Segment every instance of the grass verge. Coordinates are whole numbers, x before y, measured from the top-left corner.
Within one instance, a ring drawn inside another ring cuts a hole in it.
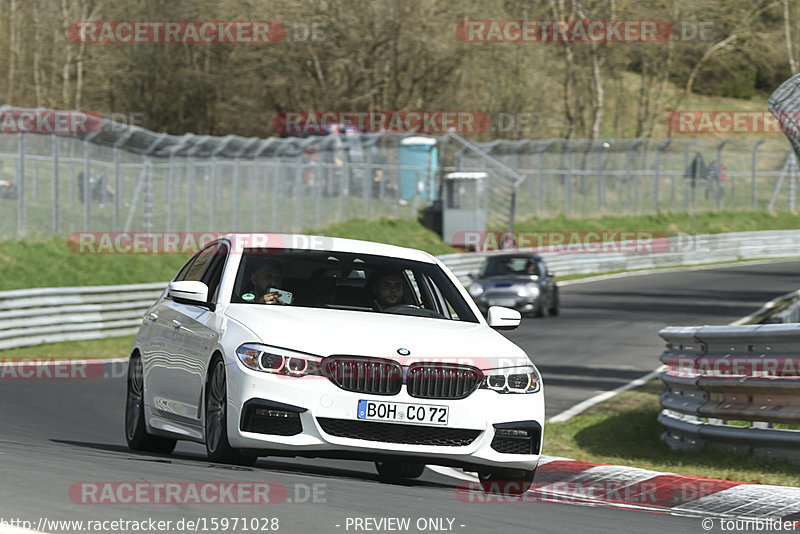
[[[669,236],[690,235],[692,231],[691,218],[686,212],[676,212],[647,215],[606,216],[587,218],[570,218],[563,215],[545,219],[530,218],[518,221],[515,225],[516,231],[645,231],[662,232]],[[800,229],[800,214],[785,212],[772,213],[765,211],[719,211],[697,213],[694,228],[696,234],[711,234],[733,232]]]
[[[543,454],[605,464],[625,465],[677,474],[764,484],[800,486],[800,467],[783,460],[770,460],[712,450],[692,451],[673,451],[660,439],[663,429],[656,418],[661,409],[657,398],[664,388],[660,380],[654,380],[639,388],[622,393],[563,423],[547,423],[545,431]]]
[[[47,361],[67,359],[98,359],[127,358],[130,354],[135,336],[128,336],[91,340],[63,342],[0,350],[0,361]]]

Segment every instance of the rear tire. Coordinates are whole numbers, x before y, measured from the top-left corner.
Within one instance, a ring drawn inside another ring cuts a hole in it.
[[[530,471],[510,469],[495,469],[491,470],[487,469],[478,472],[480,482],[483,489],[486,493],[504,495],[522,495],[526,493],[533,483],[536,471],[535,469]]]
[[[220,463],[247,466],[252,466],[258,460],[257,456],[244,455],[237,449],[230,446],[227,434],[227,393],[225,367],[222,358],[217,357],[212,360],[210,368],[211,372],[207,383],[205,409],[205,438],[207,454],[209,460]]]
[[[420,477],[424,471],[425,464],[406,463],[394,462],[375,462],[376,469],[381,479],[386,480],[416,479]]]
[[[139,354],[133,354],[129,360],[129,364],[127,380],[127,393],[125,419],[126,440],[130,449],[138,451],[152,452],[164,454],[170,454],[174,449],[178,440],[151,435],[147,431],[144,416],[144,384],[142,362]]]

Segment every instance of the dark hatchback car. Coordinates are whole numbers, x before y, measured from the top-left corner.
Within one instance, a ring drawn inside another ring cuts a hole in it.
[[[530,315],[540,317],[559,314],[559,295],[554,275],[548,270],[542,258],[536,254],[500,254],[487,257],[478,274],[468,287],[468,291],[482,312],[486,314],[490,306],[501,306],[515,309],[524,315]]]

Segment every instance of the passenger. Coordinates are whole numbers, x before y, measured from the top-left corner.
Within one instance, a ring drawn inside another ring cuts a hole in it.
[[[279,262],[271,261],[262,265],[251,277],[251,282],[253,286],[256,297],[255,302],[266,304],[274,304],[285,305],[286,303],[280,298],[280,294],[276,292],[269,292],[269,288],[279,288],[282,282],[282,270]]]
[[[321,272],[312,274],[311,279],[312,294],[311,301],[311,306],[316,307],[325,307],[335,303],[336,285],[336,279],[332,277],[327,277]]]

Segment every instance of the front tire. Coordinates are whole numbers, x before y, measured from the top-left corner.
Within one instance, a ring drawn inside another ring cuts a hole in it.
[[[391,480],[414,479],[418,478],[424,473],[425,464],[406,463],[394,462],[375,462],[376,469],[379,475],[382,480]]]
[[[154,452],[164,454],[170,454],[176,446],[176,440],[152,435],[147,432],[144,417],[144,383],[142,362],[140,355],[136,354],[130,357],[127,380],[127,393],[125,419],[126,440],[130,449],[138,451]]]
[[[486,493],[505,495],[522,495],[526,493],[533,483],[535,476],[536,470],[495,469],[491,470],[486,469],[478,472],[480,482],[483,489]]]
[[[551,307],[548,310],[549,314],[554,317],[559,315],[559,294],[557,286],[553,291]]]
[[[207,454],[209,460],[220,463],[247,466],[251,466],[258,460],[257,456],[244,455],[237,449],[230,446],[227,434],[227,392],[224,360],[218,357],[212,361],[210,374],[206,390],[205,417],[205,438]]]

